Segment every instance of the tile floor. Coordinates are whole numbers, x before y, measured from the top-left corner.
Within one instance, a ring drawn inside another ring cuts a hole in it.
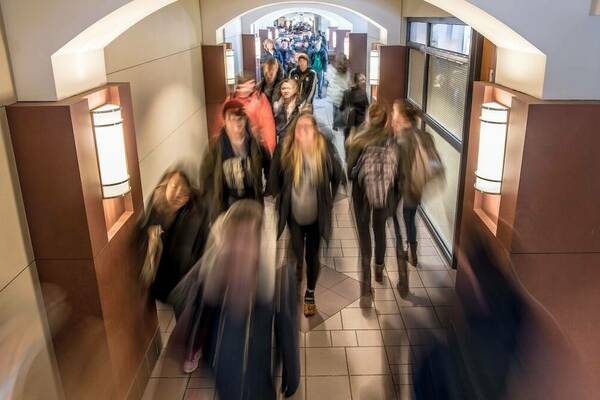
[[[409,267],[410,295],[405,299],[401,299],[394,287],[398,277],[397,266],[394,256],[387,258],[384,280],[380,283],[374,283],[375,300],[370,308],[360,308],[358,299],[360,273],[357,236],[348,199],[344,198],[335,203],[333,236],[328,249],[324,249],[321,260],[324,266],[320,278],[317,294],[318,315],[308,320],[299,312],[300,348],[302,372],[301,386],[293,399],[324,400],[346,399],[357,400],[412,399],[412,365],[415,358],[433,338],[443,336],[449,310],[454,298],[455,271],[446,265],[422,221],[418,218],[419,246],[419,268]],[[216,397],[209,371],[200,370],[191,375],[184,374],[176,363],[161,356],[144,394],[143,400],[212,400]],[[172,311],[164,305],[159,305],[158,314],[163,344],[167,344],[175,323]],[[390,223],[388,227],[388,255],[394,255],[393,228]],[[319,102],[315,111],[320,118],[327,118],[321,114],[329,111],[326,104]],[[277,246],[282,250],[287,246],[283,238]]]

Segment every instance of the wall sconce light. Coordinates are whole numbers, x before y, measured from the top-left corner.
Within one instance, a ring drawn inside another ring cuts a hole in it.
[[[234,53],[233,49],[226,49],[225,56],[226,54],[226,75],[227,85],[231,85],[235,84],[235,60]]]
[[[107,104],[93,110],[92,114],[96,145],[98,162],[99,166],[103,198],[112,198],[122,196],[131,191],[128,170],[121,111],[121,106],[112,104]]]
[[[508,117],[508,108],[496,102],[482,103],[480,120],[481,122],[478,159],[477,164],[475,188],[482,192],[492,194],[501,194],[501,188],[505,153]]]
[[[370,77],[370,85],[379,85],[380,75],[380,56],[378,50],[371,50],[370,55],[369,75]]]
[[[344,53],[349,60],[350,57],[350,45],[349,38],[347,35],[344,39]]]
[[[269,29],[268,32],[268,39],[271,39],[272,41],[273,37],[273,33],[271,29]]]
[[[337,32],[334,32],[334,33],[332,37],[332,48],[336,49],[337,47]]]

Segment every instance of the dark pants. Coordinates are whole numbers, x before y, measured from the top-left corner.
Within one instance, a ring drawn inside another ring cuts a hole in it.
[[[372,255],[372,248],[370,231],[371,223],[371,215],[372,217],[372,227],[374,235],[375,247],[375,263],[380,265],[384,264],[386,249],[386,223],[389,213],[388,209],[372,209],[356,183],[354,183],[352,191],[353,203],[359,238],[359,245],[361,252],[361,265],[364,270],[368,269],[370,272],[370,266]]]
[[[288,223],[291,239],[291,248],[299,267],[301,266],[304,258],[306,260],[307,270],[307,288],[311,290],[315,289],[320,270],[319,254],[321,241],[318,222],[305,226],[297,224],[293,217],[294,216],[290,216]]]
[[[417,238],[416,219],[417,205],[413,206],[403,206],[403,216],[405,224],[407,235],[407,241],[413,244],[417,242]]]
[[[317,70],[314,72],[316,72],[318,79],[317,88],[317,92],[318,98],[322,98],[322,91],[324,80],[324,71],[322,70]]]

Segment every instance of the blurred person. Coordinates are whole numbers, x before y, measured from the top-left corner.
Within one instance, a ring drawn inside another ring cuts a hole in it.
[[[275,124],[271,105],[267,96],[256,87],[256,82],[254,77],[250,75],[238,76],[236,89],[234,94],[231,98],[241,102],[250,124],[251,131],[268,150],[270,155],[274,150],[276,143],[275,128]]]
[[[144,217],[140,224],[139,231],[139,242],[146,253],[146,258],[142,271],[142,277],[147,285],[149,284],[154,298],[166,303],[170,292],[185,275],[201,256],[206,243],[209,221],[209,211],[208,204],[196,189],[192,187],[189,177],[180,167],[166,172],[153,192]]]
[[[275,117],[277,141],[279,143],[286,134],[290,126],[294,120],[300,113],[300,104],[298,92],[298,82],[292,79],[287,79],[282,82],[280,89],[280,95],[278,100],[274,104],[273,109]]]
[[[253,199],[263,203],[263,178],[268,176],[270,157],[270,153],[251,132],[247,115],[243,103],[234,98],[226,102],[223,107],[222,114],[224,125],[219,134],[212,139],[204,155],[200,173],[200,180],[202,187],[202,194],[207,196],[211,207],[211,221],[215,220],[219,214],[225,211],[237,201],[244,199]]]
[[[324,77],[327,72],[328,62],[328,56],[327,51],[322,45],[321,41],[316,41],[313,49],[310,53],[310,58],[311,68],[316,72],[318,81],[317,84],[317,95],[320,100],[322,97],[322,90],[324,81]]]
[[[275,48],[275,42],[271,39],[266,38],[263,42],[262,50],[260,56],[260,61],[261,65],[265,63],[267,60],[272,59],[278,59],[278,54],[276,49]]]
[[[335,67],[328,70],[327,77],[328,84],[327,91],[327,101],[333,105],[333,111],[334,129],[345,127],[346,124],[343,118],[338,117],[340,114],[340,108],[345,92],[350,88],[350,78],[348,69],[349,65],[347,57],[341,54],[336,57],[336,62]]]
[[[274,156],[269,179],[270,192],[275,198],[279,217],[277,233],[278,237],[282,234],[286,224],[290,232],[292,253],[297,264],[297,275],[301,280],[303,260],[306,259],[307,271],[307,287],[304,298],[304,314],[308,317],[316,314],[315,290],[320,269],[319,252],[322,239],[328,242],[331,232],[331,223],[333,204],[339,185],[343,182],[343,172],[334,145],[326,139],[318,129],[316,120],[311,113],[303,112],[292,124],[287,135],[278,146]]]
[[[342,102],[340,106],[340,112],[344,112],[348,114],[343,118],[346,123],[344,130],[345,139],[347,140],[353,128],[358,128],[364,123],[369,105],[369,100],[366,91],[366,78],[364,74],[360,73],[355,73],[353,76],[352,84],[351,88],[345,91],[343,95]]]
[[[298,56],[298,66],[290,72],[290,78],[296,80],[299,86],[300,101],[301,107],[308,104],[312,104],[316,91],[318,78],[316,72],[309,67],[309,57],[305,54],[300,53]]]
[[[218,218],[212,227],[206,252],[200,261],[177,289],[177,295],[187,298],[184,315],[176,326],[173,335],[175,345],[170,356],[176,356],[181,350],[185,353],[184,371],[190,373],[198,367],[201,353],[204,363],[211,368],[214,374],[216,391],[220,399],[276,399],[275,379],[278,363],[282,365],[282,380],[281,391],[287,398],[295,393],[300,383],[300,371],[294,278],[285,267],[279,270],[275,268],[276,241],[274,229],[266,224],[261,204],[252,200],[240,200]]]
[[[304,54],[308,55],[308,48],[304,46],[304,42],[300,39],[301,40],[295,41],[294,45],[294,49],[295,53],[300,54]]]
[[[284,75],[280,64],[278,60],[274,58],[271,58],[261,65],[262,74],[263,78],[258,87],[258,91],[266,96],[271,106],[278,100],[281,94],[280,89],[281,84]]]
[[[386,221],[392,214],[401,196],[404,174],[402,160],[402,150],[394,139],[392,131],[386,127],[388,120],[388,114],[384,105],[375,104],[370,106],[366,123],[361,130],[349,138],[347,148],[347,167],[348,175],[352,181],[352,200],[357,226],[361,256],[362,281],[361,306],[370,303],[372,295],[371,284],[371,269],[372,247],[370,229],[373,231],[375,250],[375,280],[381,282],[383,278],[384,265],[386,250]],[[399,266],[400,279],[398,288],[402,297],[408,295],[408,277],[405,263]]]
[[[396,100],[393,104],[392,121],[391,125],[398,143],[402,146],[406,155],[406,181],[404,185],[403,206],[403,215],[407,236],[407,248],[408,261],[414,266],[418,266],[416,213],[421,200],[426,184],[436,178],[444,176],[443,164],[435,148],[433,138],[429,133],[418,128],[418,113],[417,109],[404,100]],[[398,236],[400,229],[396,211],[393,215],[395,229]]]

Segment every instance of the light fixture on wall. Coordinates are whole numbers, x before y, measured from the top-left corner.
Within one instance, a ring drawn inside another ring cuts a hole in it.
[[[337,47],[337,32],[334,32],[334,33],[332,37],[332,48],[336,49]]]
[[[370,85],[379,85],[380,75],[380,57],[379,50],[371,50],[370,55],[369,73],[370,81]]]
[[[482,192],[492,194],[500,194],[501,190],[506,141],[508,117],[509,109],[506,107],[496,102],[483,103],[481,107],[479,149],[476,174],[475,188]]]
[[[227,85],[231,85],[235,84],[235,61],[234,50],[232,49],[226,49],[225,55],[226,57],[226,75]]]
[[[348,36],[347,35],[344,39],[344,53],[349,60],[350,57],[350,41]]]
[[[103,198],[112,198],[122,196],[131,191],[127,162],[127,158],[124,139],[123,124],[121,113],[121,106],[112,104],[106,104],[91,111],[92,115],[96,146],[102,189]]]
[[[273,39],[273,33],[271,29],[269,29],[268,32],[268,39],[274,40]]]

